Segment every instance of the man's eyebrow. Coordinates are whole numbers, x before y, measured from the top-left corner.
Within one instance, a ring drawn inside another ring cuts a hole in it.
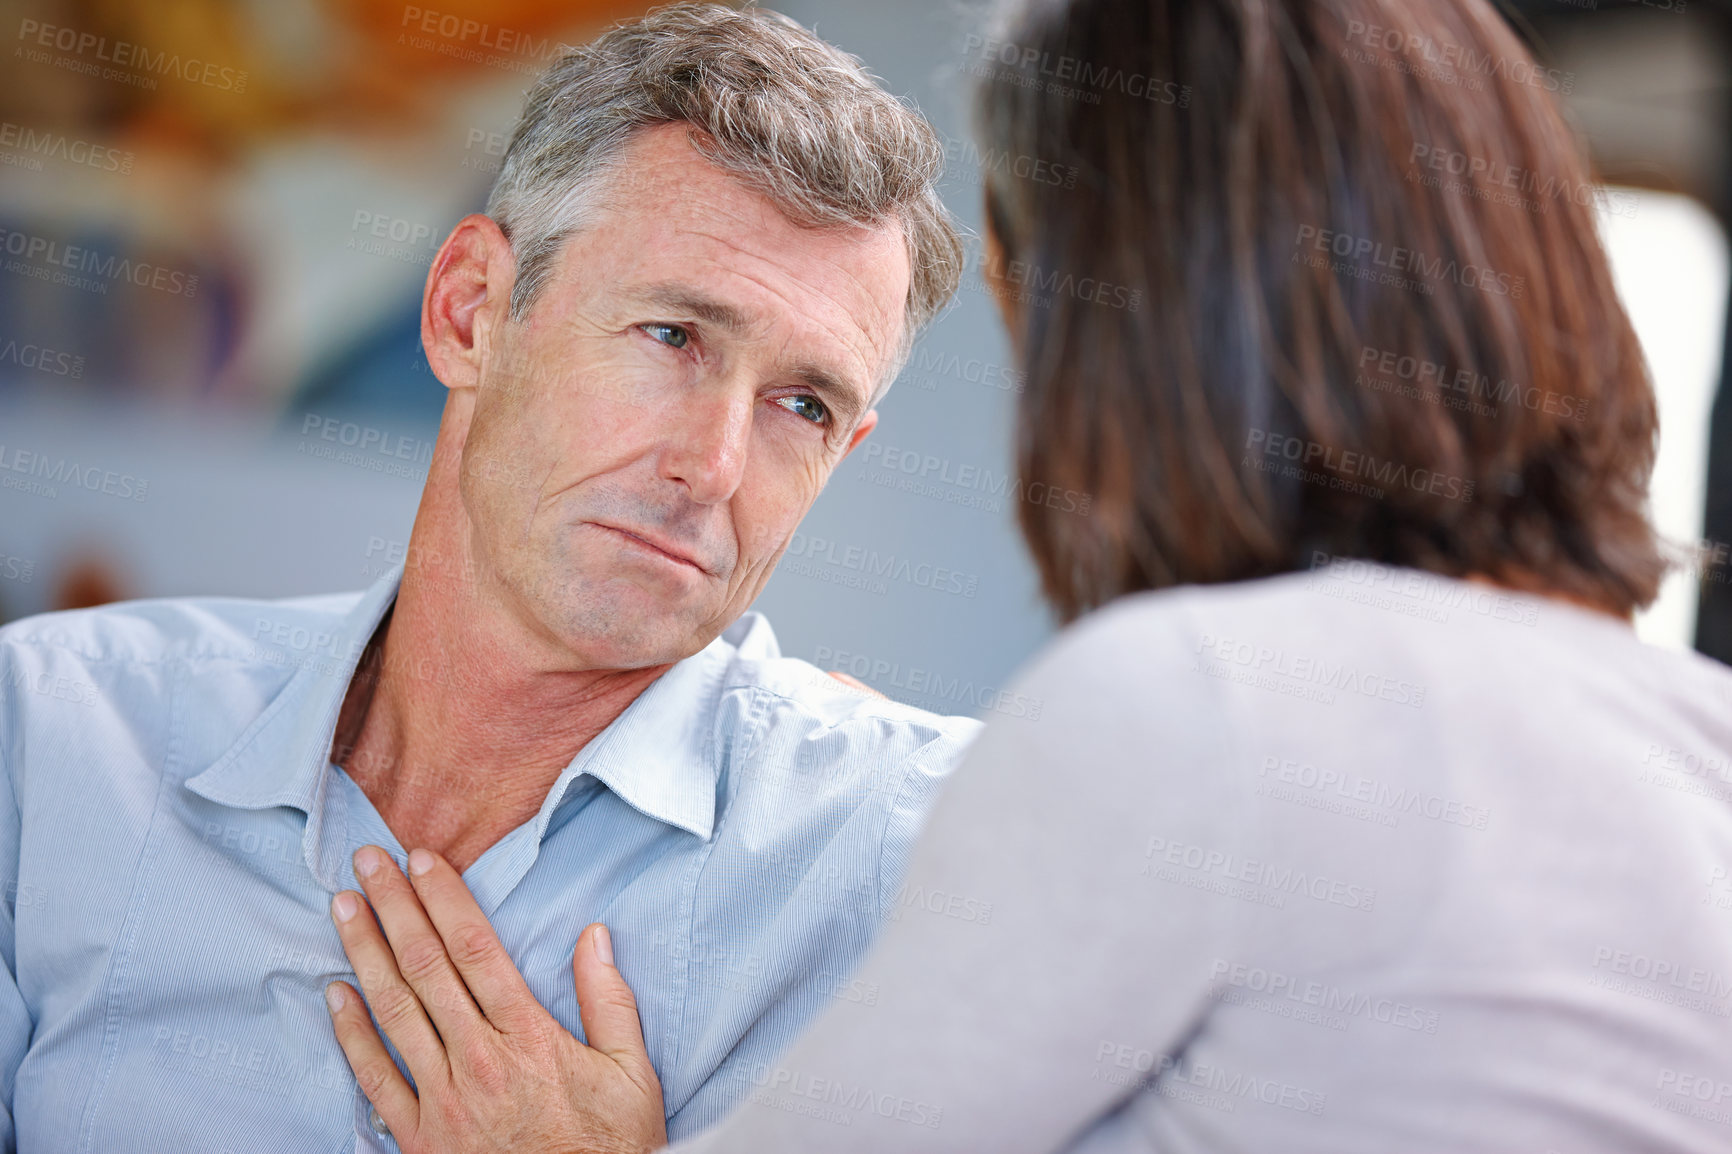
[[[692,318],[732,333],[743,332],[751,327],[745,315],[733,306],[679,285],[662,284],[649,287],[642,295],[647,303],[670,313]]]

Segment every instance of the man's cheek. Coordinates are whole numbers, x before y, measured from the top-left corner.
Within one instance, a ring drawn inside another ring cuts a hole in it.
[[[607,364],[586,364],[574,370],[550,390],[569,408],[579,409],[587,415],[600,418],[615,410],[626,410],[653,400],[653,391],[639,374],[635,376],[622,366]]]
[[[842,463],[842,457],[830,459],[821,459],[808,462],[804,471],[803,484],[800,491],[805,496],[805,500],[796,517],[796,521],[804,514]]]
[[[753,516],[750,506],[735,501],[735,533],[739,551],[735,566],[736,575],[748,581],[762,582],[784,558],[800,556],[810,545],[810,539],[798,531],[799,515],[765,518]]]

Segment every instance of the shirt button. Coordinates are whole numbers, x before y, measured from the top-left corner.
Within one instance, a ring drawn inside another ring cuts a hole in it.
[[[390,1136],[391,1131],[375,1107],[370,1106],[368,1117],[369,1125],[377,1135],[384,1137]]]

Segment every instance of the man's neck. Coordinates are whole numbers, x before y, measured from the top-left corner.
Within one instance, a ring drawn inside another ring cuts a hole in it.
[[[462,871],[504,835],[537,814],[555,780],[575,755],[670,666],[617,670],[562,669],[555,654],[526,637],[500,601],[471,577],[473,567],[415,565],[416,556],[453,557],[453,552],[417,551],[413,541],[398,599],[368,645],[343,703],[332,755],[369,798],[403,847],[433,849]]]

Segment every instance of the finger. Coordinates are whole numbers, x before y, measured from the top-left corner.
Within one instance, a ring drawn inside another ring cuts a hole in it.
[[[573,954],[573,972],[581,1020],[589,1046],[613,1059],[630,1074],[654,1081],[656,1076],[647,1054],[634,995],[614,964],[611,939],[605,924],[593,923],[581,934]]]
[[[424,1011],[421,1002],[399,972],[393,954],[361,895],[345,890],[332,899],[332,915],[345,951],[374,1016],[404,1059],[417,1083],[424,1086],[447,1077],[449,1069],[443,1044]]]
[[[435,1026],[448,1043],[485,1023],[481,1014],[415,892],[389,855],[378,846],[364,846],[355,853],[355,871],[383,928],[400,975],[406,980]]]
[[[490,922],[455,869],[439,855],[419,848],[410,852],[408,860],[411,884],[444,945],[447,955],[479,1008],[495,1026],[505,1031],[526,1021],[531,1012],[538,1022],[546,1012],[526,985],[513,959],[502,946]]]
[[[391,1058],[378,1034],[359,994],[344,982],[332,982],[326,989],[327,1007],[331,1014],[336,1036],[362,1091],[394,1134],[413,1134],[418,1127],[419,1101],[414,1091]]]

